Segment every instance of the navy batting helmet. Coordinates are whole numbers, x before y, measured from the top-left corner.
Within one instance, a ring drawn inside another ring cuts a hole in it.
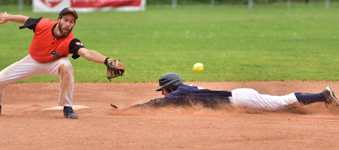
[[[179,86],[183,84],[183,82],[181,78],[177,73],[174,73],[170,72],[172,73],[167,73],[161,76],[159,80],[159,87],[155,90],[158,91],[162,91],[160,90],[164,87],[166,87],[166,91],[170,93],[171,92],[176,90]]]

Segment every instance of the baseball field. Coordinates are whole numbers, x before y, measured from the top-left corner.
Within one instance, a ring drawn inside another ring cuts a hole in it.
[[[76,120],[63,118],[62,112],[42,113],[43,109],[56,106],[59,93],[59,78],[41,75],[6,87],[6,94],[2,100],[2,113],[0,117],[0,149],[156,149],[338,149],[337,142],[339,130],[339,107],[330,106],[326,107],[324,103],[316,103],[299,108],[291,112],[267,112],[231,107],[214,110],[196,106],[192,108],[149,108],[121,111],[110,108],[110,103],[125,107],[162,97],[161,93],[154,90],[159,86],[157,82],[162,73],[175,72],[181,76],[185,84],[191,84],[215,90],[231,90],[237,88],[255,88],[260,94],[281,95],[297,92],[319,93],[327,86],[331,86],[339,96],[338,59],[337,51],[339,34],[338,25],[339,5],[331,2],[331,7],[327,9],[321,4],[295,4],[289,9],[283,4],[260,6],[249,9],[244,5],[224,5],[213,8],[209,6],[182,6],[175,10],[168,6],[148,6],[145,12],[103,12],[79,13],[79,18],[73,31],[76,38],[80,39],[87,49],[92,49],[112,58],[119,59],[125,64],[126,74],[110,82],[105,77],[106,67],[81,58],[74,60],[70,57],[74,70],[75,81],[74,94],[74,105],[83,105],[91,108],[76,111],[80,117]],[[34,33],[28,29],[19,30],[19,24],[11,22],[0,25],[0,70],[26,56]],[[6,11],[10,14],[19,14],[35,18],[44,17],[56,20],[58,13],[32,13],[31,6],[26,6],[23,12],[17,12],[17,6],[0,6],[0,12]],[[196,73],[191,69],[196,62],[204,63],[205,70],[201,73]]]

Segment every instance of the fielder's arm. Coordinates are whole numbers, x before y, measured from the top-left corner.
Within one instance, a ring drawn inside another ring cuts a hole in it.
[[[13,15],[7,14],[5,11],[4,13],[0,13],[0,24],[3,24],[9,21],[15,22],[23,24],[25,24],[25,23],[29,17],[20,15]]]
[[[90,61],[98,63],[105,64],[105,61],[107,57],[94,50],[89,50],[85,48],[81,48],[79,49],[77,54],[81,56]]]

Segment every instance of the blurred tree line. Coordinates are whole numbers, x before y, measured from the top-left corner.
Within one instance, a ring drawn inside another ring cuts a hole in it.
[[[183,4],[210,4],[211,2],[211,0],[177,0],[178,5]],[[214,0],[214,3],[217,4],[247,4],[248,2],[248,0]],[[172,2],[172,0],[146,0],[147,4],[151,5],[153,4],[157,5],[164,4],[171,4]],[[288,0],[253,0],[255,4],[256,3],[261,4],[265,4],[281,2],[285,2]],[[18,0],[0,0],[0,5],[5,4],[18,4]],[[32,4],[32,0],[24,0],[24,4],[26,5],[30,5]],[[291,2],[305,2],[305,0],[291,0]],[[324,0],[309,0],[312,2],[324,2]],[[333,1],[339,1],[337,0],[330,0]]]

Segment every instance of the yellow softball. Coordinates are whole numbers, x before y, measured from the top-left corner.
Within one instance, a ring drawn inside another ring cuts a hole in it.
[[[202,63],[195,63],[193,67],[193,70],[197,73],[201,73],[203,71],[204,67]]]

